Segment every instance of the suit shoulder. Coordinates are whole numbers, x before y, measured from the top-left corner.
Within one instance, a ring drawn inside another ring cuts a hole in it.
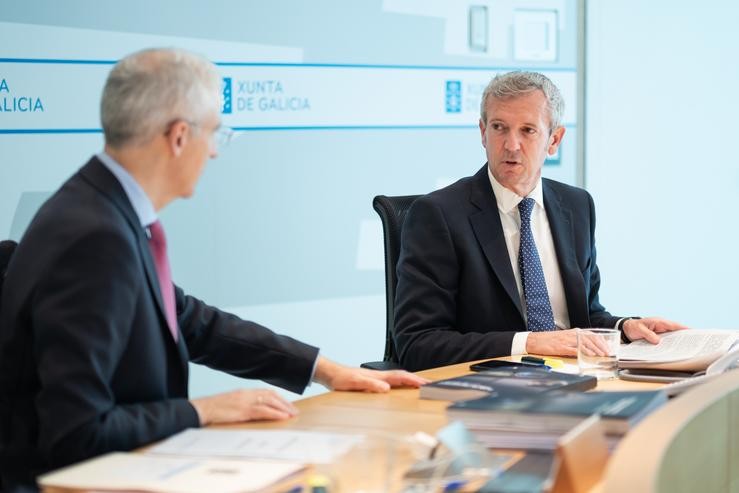
[[[449,185],[422,196],[417,199],[423,203],[432,204],[443,206],[451,204],[458,204],[462,200],[468,199],[471,189],[472,182],[474,177],[470,176],[461,179]]]
[[[544,178],[543,181],[544,186],[547,187],[564,198],[571,200],[587,200],[592,201],[592,196],[588,191],[582,188],[550,179]]]
[[[29,225],[20,243],[21,248],[27,244],[55,244],[59,246],[70,245],[86,237],[107,237],[116,238],[132,245],[135,245],[135,235],[120,209],[103,194],[87,184],[76,174],[61,186],[40,208]]]

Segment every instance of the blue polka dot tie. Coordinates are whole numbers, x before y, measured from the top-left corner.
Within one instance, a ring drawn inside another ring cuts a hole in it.
[[[525,299],[528,331],[546,331],[555,329],[553,315],[541,263],[531,229],[530,217],[535,203],[533,198],[524,198],[518,205],[521,223],[520,230],[520,244],[518,262]]]

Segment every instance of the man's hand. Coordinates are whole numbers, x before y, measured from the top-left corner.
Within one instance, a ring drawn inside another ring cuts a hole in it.
[[[643,339],[653,344],[658,344],[662,338],[657,334],[678,330],[686,329],[687,327],[671,321],[656,317],[638,319],[629,319],[624,322],[622,329],[627,338],[632,341]]]
[[[403,370],[379,371],[367,369],[347,367],[333,362],[323,357],[319,357],[314,376],[314,380],[332,390],[378,392],[387,392],[392,387],[411,387],[416,388],[430,381]]]
[[[191,403],[198,413],[201,425],[234,423],[255,420],[284,420],[296,415],[298,411],[294,405],[271,390],[262,389],[260,390],[239,390],[192,400]]]
[[[526,352],[530,354],[566,356],[576,356],[577,352],[577,329],[567,329],[565,330],[560,330],[537,332],[529,332],[526,342]]]

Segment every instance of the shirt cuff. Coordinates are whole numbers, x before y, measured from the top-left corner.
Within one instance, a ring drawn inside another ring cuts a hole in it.
[[[311,373],[310,378],[307,385],[306,384],[306,388],[310,387],[314,380],[314,378],[317,366],[317,363],[320,356],[320,348],[316,355]]]
[[[520,354],[524,355],[527,354],[526,349],[526,345],[529,333],[530,332],[515,332],[512,342],[511,349],[511,355],[515,355]]]

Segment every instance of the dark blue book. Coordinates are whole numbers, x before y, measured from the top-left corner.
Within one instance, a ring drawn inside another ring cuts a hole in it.
[[[606,434],[622,435],[647,415],[665,403],[667,399],[665,392],[659,391],[624,391],[579,393],[575,392],[551,392],[540,394],[490,396],[472,400],[457,402],[448,407],[447,412],[450,419],[461,420],[472,432],[492,431],[543,433],[557,433],[566,432],[586,418],[594,414],[600,415]]]
[[[551,371],[538,367],[511,367],[482,372],[478,372],[448,379],[436,381],[422,386],[420,390],[420,397],[426,399],[451,400],[455,401],[490,396],[496,397],[503,396],[535,395],[555,390],[583,391],[595,388],[597,381],[596,377],[575,375]]]

